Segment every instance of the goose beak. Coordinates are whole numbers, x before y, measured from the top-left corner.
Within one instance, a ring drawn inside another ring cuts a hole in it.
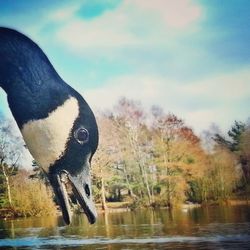
[[[65,170],[60,171],[60,173],[51,175],[50,180],[56,196],[62,211],[63,217],[66,224],[70,224],[72,215],[70,207],[69,199],[68,194],[66,189],[66,185],[70,185],[72,189],[73,194],[85,213],[87,217],[90,224],[95,223],[97,216],[96,208],[95,207],[91,190],[91,181],[90,177],[89,168],[84,168],[84,171],[78,174],[71,174]]]
[[[91,183],[90,174],[83,172],[82,174],[74,176],[69,175],[69,180],[73,190],[73,193],[78,202],[83,209],[87,217],[90,224],[91,224],[95,223],[97,216],[97,214],[94,202],[93,203],[93,198],[91,188]]]

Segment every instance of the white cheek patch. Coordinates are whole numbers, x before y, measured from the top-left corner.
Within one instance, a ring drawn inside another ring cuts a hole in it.
[[[73,127],[74,122],[79,114],[79,108],[78,101],[74,97],[70,97],[64,104],[49,114],[47,118],[43,119],[35,120],[30,121],[24,125],[21,131],[25,142],[31,154],[39,165],[47,172],[50,166],[50,165],[60,158],[64,152],[66,144],[69,138],[70,133]]]

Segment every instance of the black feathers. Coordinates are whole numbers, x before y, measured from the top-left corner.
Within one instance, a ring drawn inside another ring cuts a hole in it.
[[[96,219],[96,211],[92,200],[92,196],[90,186],[91,182],[90,175],[90,161],[97,148],[98,142],[98,129],[94,115],[90,108],[82,96],[62,80],[42,50],[31,39],[16,31],[5,28],[0,28],[0,86],[6,91],[9,105],[13,115],[21,131],[26,135],[28,148],[37,158],[41,157],[46,160],[43,162],[49,162],[48,166],[41,166],[47,172],[48,177],[57,197],[63,213],[64,220],[68,224],[71,220],[69,204],[63,181],[60,176],[64,175],[71,184],[75,195],[79,203],[85,211],[90,223],[94,223]],[[78,110],[72,124],[68,124],[65,130],[63,129],[64,123],[67,119],[67,112],[60,117],[60,121],[55,121],[45,124],[46,128],[37,125],[34,121],[39,120],[48,122],[45,118],[50,117],[51,113],[60,107],[64,108],[63,104],[72,97],[76,101]],[[82,143],[73,135],[81,128],[87,131],[88,139]],[[32,125],[33,134],[23,128],[29,121]],[[62,152],[60,144],[66,145]],[[54,140],[56,136],[59,140]],[[39,147],[35,142],[39,142]],[[62,130],[60,134],[60,127]]]

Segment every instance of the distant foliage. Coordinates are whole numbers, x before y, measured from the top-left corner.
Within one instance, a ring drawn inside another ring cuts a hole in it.
[[[225,201],[238,195],[247,197],[250,189],[250,124],[235,121],[227,136],[223,136],[216,125],[212,126],[210,130],[204,131],[201,136],[197,136],[192,129],[186,125],[184,120],[172,113],[165,113],[159,106],[153,106],[148,113],[138,101],[121,98],[112,110],[97,114],[97,118],[100,132],[100,144],[92,162],[92,176],[93,192],[96,202],[100,202],[104,211],[107,207],[106,202],[124,201],[132,208],[146,206],[165,206],[171,208],[188,201],[198,203],[204,203]],[[22,152],[23,141],[14,135],[11,124],[1,117],[0,130],[0,211],[7,211],[15,215],[26,216],[40,216],[56,213],[56,208],[47,178],[43,171],[33,161],[33,172],[28,172],[19,168],[19,157]]]
[[[1,188],[0,201],[1,207],[7,207],[11,208],[13,204],[12,203],[12,199],[10,182],[10,178],[17,173],[19,165],[19,160],[23,150],[23,146],[22,141],[18,135],[16,135],[15,130],[14,124],[10,121],[2,118],[0,118],[0,173],[0,190]]]
[[[215,135],[214,139],[217,143],[219,147],[226,149],[232,152],[233,154],[236,158],[238,164],[241,168],[243,175],[245,184],[250,186],[250,124],[245,124],[241,122],[237,121],[235,121],[233,125],[229,131],[228,132],[228,139],[227,139],[219,134]]]
[[[218,134],[218,130],[206,132],[206,146],[208,150],[204,149],[204,143],[182,119],[171,113],[165,113],[159,106],[153,106],[150,113],[146,113],[139,102],[122,98],[112,110],[98,115],[98,122],[100,129],[100,145],[93,163],[94,188],[97,201],[128,201],[138,206],[164,206],[173,207],[186,201],[199,202],[215,202],[229,199],[241,187],[243,162],[239,161],[238,154],[243,155],[244,150],[244,158],[249,157],[249,143],[245,142],[249,135],[249,129],[246,133],[245,124],[236,121],[229,134],[229,140]]]
[[[12,178],[12,190],[13,206],[17,215],[22,216],[38,216],[51,215],[56,214],[56,207],[53,201],[52,196],[52,192],[49,188],[44,185],[44,183],[37,179],[31,179],[28,172],[24,170],[20,170],[18,174]]]

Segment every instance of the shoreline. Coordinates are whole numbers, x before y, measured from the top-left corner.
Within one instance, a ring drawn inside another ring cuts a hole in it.
[[[169,208],[164,206],[160,206],[156,208],[152,207],[140,207],[133,209],[131,209],[131,203],[125,202],[107,202],[106,204],[108,209],[104,210],[103,211],[101,204],[99,203],[96,204],[97,213],[101,214],[104,213],[116,213],[132,211],[142,209],[164,209],[168,210]],[[226,201],[224,201],[210,202],[202,204],[196,203],[185,203],[175,208],[181,210],[185,212],[192,209],[197,208],[209,206],[227,206],[250,205],[250,201],[248,200],[240,200],[230,199]],[[43,215],[31,216],[24,216],[19,214],[17,209],[16,210],[9,208],[3,208],[1,209],[0,210],[0,219],[4,220],[9,219],[25,218],[32,217],[40,217]],[[59,209],[56,213],[56,214],[60,215],[60,213]]]

